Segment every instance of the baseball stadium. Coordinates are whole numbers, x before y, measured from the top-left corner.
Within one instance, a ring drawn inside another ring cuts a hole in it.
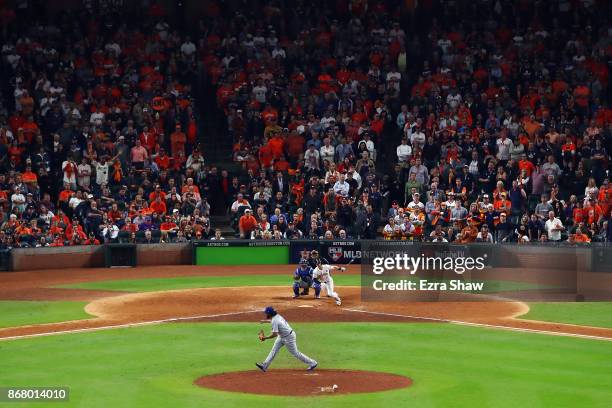
[[[612,188],[609,181],[612,144],[612,88],[609,77],[612,60],[612,3],[605,0],[52,0],[0,0],[0,406],[133,407],[518,407],[612,407]]]

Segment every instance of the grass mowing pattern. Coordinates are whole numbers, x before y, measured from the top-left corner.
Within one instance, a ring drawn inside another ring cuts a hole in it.
[[[0,328],[27,325],[85,319],[93,317],[84,311],[84,307],[89,302],[63,301],[12,301],[0,300]]]
[[[299,398],[260,396],[203,389],[192,385],[195,378],[207,374],[229,371],[254,369],[253,362],[263,359],[271,347],[271,342],[260,343],[255,336],[261,325],[244,323],[209,323],[205,324],[173,324],[0,342],[0,362],[11,369],[0,370],[0,384],[20,386],[51,385],[70,387],[70,402],[61,406],[80,407],[155,407],[159,406],[244,408],[249,407],[319,407],[323,408],[424,407],[608,407],[612,397],[612,348],[608,342],[502,331],[442,324],[352,323],[295,324],[300,348],[319,361],[321,368],[341,368],[381,371],[409,376],[415,381],[411,388],[378,393]],[[304,368],[283,349],[271,368]]]
[[[608,328],[612,328],[612,302],[579,302],[573,303],[550,302],[546,303],[529,303],[530,311],[526,314],[519,317],[525,319],[564,323]]]

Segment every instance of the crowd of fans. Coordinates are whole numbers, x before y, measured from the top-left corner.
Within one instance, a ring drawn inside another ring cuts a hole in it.
[[[40,246],[86,245],[117,241],[136,242],[183,241],[214,236],[208,217],[210,207],[195,181],[203,170],[204,160],[197,142],[199,120],[191,89],[198,83],[201,66],[189,37],[182,36],[166,24],[164,8],[152,5],[145,17],[127,22],[120,9],[112,9],[121,2],[101,2],[98,9],[90,2],[85,9],[58,14],[54,18],[44,19],[35,7],[14,10],[0,2],[0,15],[2,19],[0,125],[0,244],[3,248]]]
[[[266,8],[264,22],[253,23],[241,14],[224,23],[230,30],[211,30],[208,38],[216,52],[207,68],[218,76],[218,104],[225,109],[234,142],[234,158],[250,175],[232,209],[236,215],[240,237],[369,238],[463,242],[600,241],[611,240],[609,166],[611,124],[609,66],[612,49],[612,33],[604,2],[564,1],[533,3],[517,1],[447,2],[423,2],[420,9],[412,10],[409,4],[380,1],[340,1],[326,7],[304,5],[289,11]],[[253,209],[242,216],[239,208]]]
[[[153,4],[142,19],[127,20],[105,2],[105,10],[84,8],[76,19],[73,12],[39,24],[24,23],[10,8],[0,9],[2,22],[0,125],[0,243],[1,247],[97,244],[103,242],[183,242],[194,239],[222,239],[220,225],[211,228],[210,213],[228,213],[237,237],[252,239],[395,239],[452,242],[612,241],[609,171],[612,125],[609,75],[612,35],[605,2],[579,1],[527,2],[523,1],[427,2],[368,0],[338,0],[334,2],[268,1],[234,5],[208,0],[201,21],[191,30],[170,26],[164,8]],[[237,170],[206,163],[198,141],[201,122],[193,95],[204,79],[216,89],[216,102],[224,114]]]

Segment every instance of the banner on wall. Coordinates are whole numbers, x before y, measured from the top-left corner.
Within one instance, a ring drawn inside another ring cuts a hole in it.
[[[359,264],[361,261],[361,245],[359,241],[320,241],[320,247],[319,251],[322,257],[326,258],[329,261],[334,264],[343,264],[352,263]]]
[[[317,250],[321,257],[333,264],[343,264],[352,263],[359,264],[361,260],[361,243],[358,241],[315,241],[297,240],[295,241],[290,241],[290,263],[298,263],[303,258],[308,258],[312,250]]]
[[[289,245],[289,249],[290,253],[289,256],[291,264],[297,264],[303,258],[307,258],[312,250],[319,250],[319,241],[291,240]]]

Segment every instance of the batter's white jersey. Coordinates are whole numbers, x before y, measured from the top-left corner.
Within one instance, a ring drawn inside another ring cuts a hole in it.
[[[313,271],[313,277],[314,279],[318,279],[321,283],[325,283],[328,282],[331,278],[331,265],[326,264],[324,265],[320,265],[316,267]]]
[[[332,266],[328,264],[324,264],[316,267],[313,271],[313,279],[317,279],[325,289],[327,293],[327,295],[333,297],[339,306],[341,301],[339,295],[335,292],[333,279],[331,273]]]

